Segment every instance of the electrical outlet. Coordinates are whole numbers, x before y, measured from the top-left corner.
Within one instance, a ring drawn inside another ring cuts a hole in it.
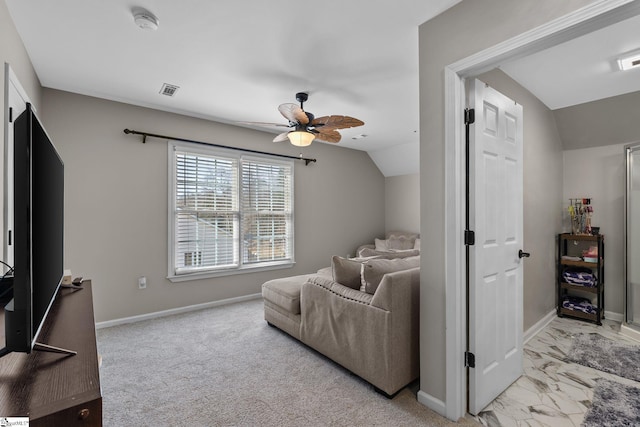
[[[145,276],[143,276],[138,278],[138,285],[139,289],[146,289],[147,285],[147,280]]]

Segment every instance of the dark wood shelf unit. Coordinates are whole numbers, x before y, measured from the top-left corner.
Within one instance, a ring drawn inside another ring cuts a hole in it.
[[[557,273],[557,314],[560,318],[565,316],[588,321],[601,325],[604,318],[604,309],[605,305],[604,290],[604,266],[605,254],[604,235],[577,235],[566,233],[558,234]],[[563,273],[566,267],[580,267],[590,269],[597,279],[595,287],[590,287],[571,284],[563,281]],[[562,306],[563,297],[568,296],[575,295],[580,292],[590,294],[595,298],[595,304],[597,307],[596,313],[585,313],[581,311],[569,309]],[[571,254],[569,242],[580,242],[577,246],[577,250],[584,248],[586,244],[592,242],[598,247],[598,262],[591,262],[570,260],[561,258],[565,255],[576,256],[576,254]]]
[[[29,417],[29,426],[34,427],[44,427],[102,426],[102,404],[91,285],[91,281],[84,281],[81,290],[60,288],[37,340],[42,343],[71,350],[77,351],[77,355],[72,356],[36,351],[29,353],[12,353],[0,358],[0,417]]]
[[[595,287],[591,287],[576,285],[564,282],[560,282],[560,285],[562,289],[572,290],[577,291],[590,293],[597,294],[599,290]]]

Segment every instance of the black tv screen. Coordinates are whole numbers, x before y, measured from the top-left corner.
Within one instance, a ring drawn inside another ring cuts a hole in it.
[[[64,200],[64,165],[48,135],[28,104],[26,109],[14,122],[14,197],[13,201],[14,221],[10,245],[13,249],[14,259],[13,298],[5,308],[5,335],[6,347],[1,354],[13,351],[30,353],[33,348],[43,323],[56,295],[63,276]]]
[[[63,228],[64,188],[64,165],[54,146],[36,117],[33,115],[32,128],[32,162],[31,209],[32,271],[33,319],[34,335],[35,339],[63,278]]]

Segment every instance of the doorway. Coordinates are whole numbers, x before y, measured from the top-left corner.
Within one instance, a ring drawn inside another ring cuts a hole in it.
[[[445,228],[445,240],[452,243],[446,247],[446,283],[445,288],[446,310],[446,385],[445,415],[452,420],[464,415],[466,407],[466,378],[464,366],[464,354],[466,330],[466,317],[464,311],[464,301],[460,302],[460,296],[464,290],[463,240],[460,235],[465,226],[459,213],[465,203],[459,165],[462,161],[464,137],[463,133],[464,85],[466,80],[496,66],[501,62],[517,56],[523,56],[563,42],[638,14],[638,2],[624,2],[608,3],[598,2],[564,18],[552,22],[542,28],[537,28],[512,39],[452,64],[445,68],[445,193],[450,196],[445,207],[445,217],[455,219]]]

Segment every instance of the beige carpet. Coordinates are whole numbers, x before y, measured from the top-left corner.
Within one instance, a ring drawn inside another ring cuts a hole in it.
[[[429,426],[478,425],[473,421],[464,418],[456,425],[418,403],[416,399],[416,385],[405,389],[391,401],[377,394],[369,384],[277,329],[268,326],[262,318],[262,300],[241,303],[127,325],[98,330],[98,349],[102,356],[101,379],[103,392],[104,422],[105,427],[126,425],[147,426]]]

